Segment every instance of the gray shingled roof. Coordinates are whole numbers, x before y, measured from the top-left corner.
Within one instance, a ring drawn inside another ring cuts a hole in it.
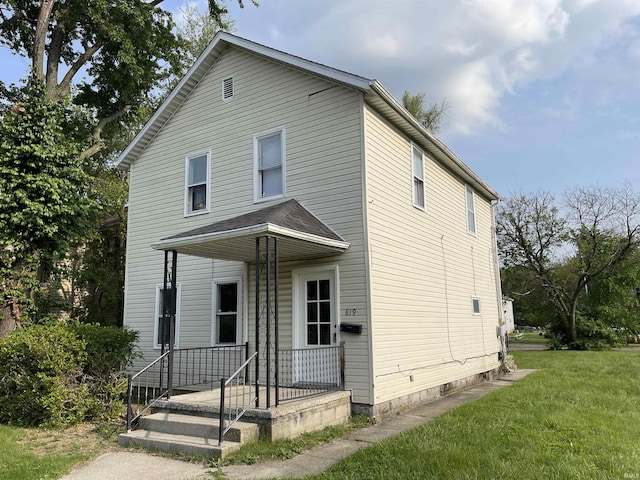
[[[339,241],[344,241],[342,238],[294,199],[282,203],[264,208],[259,210],[184,232],[162,239],[162,241],[235,230],[248,227],[270,224],[313,235]]]

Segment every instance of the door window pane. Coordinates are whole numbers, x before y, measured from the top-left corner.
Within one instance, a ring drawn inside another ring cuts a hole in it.
[[[307,300],[317,300],[317,281],[308,281],[307,284]]]
[[[321,324],[320,327],[320,345],[329,345],[331,344],[330,331],[330,325],[328,324]]]
[[[318,321],[318,307],[317,303],[313,302],[315,303],[308,303],[307,306],[307,323],[314,323]]]
[[[317,345],[318,343],[318,335],[317,326],[316,324],[312,324],[307,326],[307,344],[310,345]]]
[[[320,280],[319,285],[319,299],[322,300],[326,300],[330,299],[330,281],[328,280]]]
[[[331,345],[332,314],[331,283],[327,278],[320,280],[311,280],[306,282],[306,305],[307,345]]]
[[[331,307],[330,302],[321,302],[320,304],[320,308],[319,313],[320,311],[319,321],[322,322],[330,322],[331,318]]]

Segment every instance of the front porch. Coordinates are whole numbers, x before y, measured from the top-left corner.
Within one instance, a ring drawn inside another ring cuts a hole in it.
[[[121,446],[137,445],[156,450],[214,457],[222,457],[245,443],[261,439],[276,440],[346,422],[351,414],[351,393],[344,391],[343,358],[344,346],[302,350],[284,350],[279,352],[280,384],[259,385],[253,375],[252,361],[257,357],[255,353],[244,362],[247,345],[170,350],[142,371],[129,377],[127,433],[120,435],[118,441]],[[168,376],[170,354],[174,356],[172,376]],[[293,374],[299,366],[305,369]]]
[[[132,438],[148,435],[131,431],[139,424],[143,428],[154,428],[161,414],[170,414],[161,430],[173,429],[167,426],[177,414],[179,424],[191,424],[194,420],[181,418],[186,414],[207,419],[208,430],[204,438],[207,445],[212,429],[217,430],[218,446],[222,447],[237,426],[247,422],[257,424],[260,438],[278,439],[346,421],[350,414],[349,394],[344,392],[345,348],[338,338],[339,279],[336,266],[311,267],[294,274],[296,281],[287,287],[286,294],[295,300],[297,307],[289,310],[283,322],[288,335],[283,343],[281,338],[280,283],[280,262],[296,262],[321,259],[343,253],[350,245],[296,201],[289,201],[163,239],[152,247],[164,251],[164,277],[156,341],[161,349],[160,356],[141,371],[130,377],[129,388],[127,431]],[[230,277],[212,278],[214,286],[212,347],[176,348],[176,319],[179,303],[178,254],[217,260],[243,262],[247,269],[245,279],[237,281]],[[245,300],[249,310],[240,315]],[[211,417],[217,418],[217,427],[211,423]],[[240,286],[248,283],[246,291]]]

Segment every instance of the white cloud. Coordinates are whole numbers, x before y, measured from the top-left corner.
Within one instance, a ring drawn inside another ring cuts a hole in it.
[[[533,82],[555,78],[572,69],[584,69],[585,73],[599,62],[598,54],[604,42],[618,42],[621,36],[635,34],[635,43],[628,44],[627,53],[628,58],[639,58],[640,44],[635,30],[621,28],[625,21],[640,13],[640,2],[620,0],[452,0],[445,2],[438,0],[351,0],[347,2],[324,1],[314,2],[313,17],[301,10],[292,12],[306,28],[282,40],[281,48],[291,51],[288,41],[297,47],[296,53],[335,67],[380,80],[398,98],[404,90],[426,93],[428,99],[435,102],[445,97],[452,106],[448,128],[461,133],[473,133],[488,127],[502,126],[497,112],[502,96],[515,94]]]

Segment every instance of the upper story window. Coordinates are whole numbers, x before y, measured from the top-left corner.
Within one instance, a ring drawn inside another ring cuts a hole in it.
[[[473,188],[466,184],[466,202],[467,220],[468,232],[475,235],[476,231],[475,204],[474,201],[474,193]]]
[[[425,209],[425,193],[424,170],[424,165],[423,152],[414,145],[412,145],[412,161],[413,183],[413,204],[414,206],[423,210]]]
[[[205,213],[209,211],[210,186],[210,152],[205,152],[187,156],[185,166],[185,216],[194,214]]]
[[[234,81],[233,77],[229,77],[222,80],[222,100],[225,101],[230,100],[234,98]]]
[[[284,126],[276,129],[271,130],[254,135],[253,139],[254,155],[254,202],[284,197],[285,193],[285,131]]]

